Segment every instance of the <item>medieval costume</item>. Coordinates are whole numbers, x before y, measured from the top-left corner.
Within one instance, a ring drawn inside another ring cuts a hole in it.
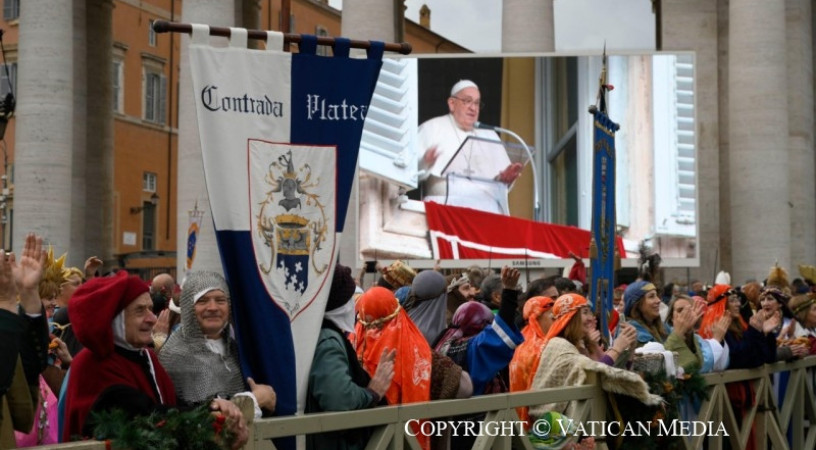
[[[445,329],[446,325],[447,292],[445,278],[441,273],[431,270],[426,270],[419,273],[414,279],[403,307],[411,319],[426,339],[429,344]]]
[[[578,342],[573,342],[565,331],[573,320],[580,320],[579,312],[588,305],[586,298],[576,294],[565,294],[557,299],[553,308],[554,321],[545,338],[547,340],[541,355],[541,361],[546,363],[539,364],[531,385],[532,390],[569,386],[578,386],[585,383],[591,371],[601,375],[601,385],[604,390],[633,397],[648,405],[659,405],[663,399],[659,396],[650,394],[648,386],[639,375],[630,371],[616,368],[594,360],[585,354],[586,350],[579,349],[578,345],[583,346],[583,335]],[[575,401],[531,406],[529,411],[531,417],[537,418],[550,411],[565,413],[569,417],[575,417],[577,404]]]
[[[255,417],[260,418],[261,411],[254,396],[247,391],[240,367],[238,356],[237,343],[231,335],[228,321],[219,339],[208,339],[203,333],[195,313],[195,303],[210,291],[217,290],[223,291],[229,302],[229,289],[225,280],[220,274],[214,272],[198,271],[189,273],[185,279],[180,300],[182,326],[179,330],[171,334],[159,352],[159,360],[173,382],[179,402],[186,405],[196,405],[207,402],[218,396],[229,398],[240,393],[252,397],[255,405]]]
[[[516,349],[509,367],[510,392],[528,391],[534,375],[538,367],[542,350],[545,343],[546,332],[540,328],[539,317],[543,314],[552,314],[552,308],[554,301],[548,297],[536,296],[526,301],[524,305],[523,317],[528,324],[521,330],[524,340]],[[526,422],[529,418],[528,407],[521,407],[516,409],[520,419]]]
[[[459,307],[453,317],[451,325],[438,339],[434,347],[437,352],[447,355],[471,375],[474,395],[507,392],[507,386],[498,374],[500,370],[508,366],[516,348],[524,339],[515,327],[512,317],[509,322],[500,316],[494,317],[493,313],[484,305],[476,301],[469,301]],[[502,294],[503,300],[512,301],[515,306],[516,291],[505,289]]]
[[[358,320],[356,327],[356,353],[366,371],[370,374],[374,374],[384,349],[396,349],[396,358],[394,362],[394,375],[391,385],[385,394],[388,404],[393,405],[426,401],[430,400],[430,393],[432,358],[432,351],[427,341],[399,304],[392,292],[382,287],[372,287],[360,297],[356,305]],[[411,423],[423,448],[428,448],[428,438],[419,433],[419,424]]]
[[[89,436],[93,428],[87,423],[90,411],[121,409],[134,416],[148,414],[158,407],[175,405],[176,397],[172,382],[155,355],[148,347],[136,348],[125,340],[125,308],[148,291],[147,285],[137,277],[120,272],[117,276],[93,279],[81,286],[70,300],[72,326],[77,337],[85,348],[74,358],[65,397],[65,420],[62,437],[64,442],[78,436]]]

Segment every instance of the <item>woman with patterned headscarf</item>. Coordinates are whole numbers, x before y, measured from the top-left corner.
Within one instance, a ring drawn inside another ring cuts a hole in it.
[[[791,297],[785,291],[777,287],[771,286],[766,286],[760,293],[760,302],[761,310],[757,311],[757,314],[763,314],[767,318],[774,316],[780,317],[782,322],[771,332],[779,342],[777,348],[776,357],[777,361],[784,361],[800,357],[806,356],[808,352],[807,346],[799,344],[790,344],[787,340],[793,338],[794,324],[793,315],[787,305]]]
[[[590,321],[595,321],[595,317],[590,309],[586,298],[580,295],[571,293],[560,296],[553,307],[554,321],[545,337],[546,343],[540,358],[547,364],[539,364],[530,387],[531,391],[584,384],[590,372],[601,374],[602,388],[607,391],[631,396],[648,405],[659,405],[662,401],[661,397],[649,393],[648,385],[634,372],[616,368],[594,360],[589,356],[592,352],[587,330]],[[565,413],[569,417],[576,417],[578,402],[559,402],[550,404],[531,406],[529,411],[531,419],[540,417],[549,412]]]
[[[431,349],[424,337],[399,304],[392,291],[381,287],[372,287],[357,300],[356,308],[358,320],[355,330],[357,356],[365,369],[371,376],[375,373],[384,351],[396,349],[393,380],[384,395],[390,405],[430,401],[432,356]],[[411,422],[418,439],[423,448],[428,448],[429,442],[427,437],[419,433],[419,424]]]
[[[517,347],[509,367],[510,392],[528,391],[533,377],[538,366],[542,349],[545,342],[545,337],[553,320],[552,309],[554,302],[550,297],[537,296],[527,300],[523,309],[523,318],[527,324],[521,331],[525,341]],[[519,407],[517,411],[520,419],[526,422],[529,418],[527,407]]]

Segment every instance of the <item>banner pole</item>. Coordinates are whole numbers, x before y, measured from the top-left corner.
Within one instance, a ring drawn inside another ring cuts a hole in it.
[[[153,29],[156,33],[181,33],[192,34],[192,24],[159,20],[154,22]],[[385,50],[406,55],[412,53],[412,45],[406,42],[401,43],[385,43]],[[214,27],[210,26],[210,36],[230,37],[230,29],[226,27]],[[267,32],[262,30],[246,30],[248,39],[267,40]],[[293,43],[298,44],[302,41],[302,34],[284,33],[284,43],[287,44]],[[367,49],[371,48],[371,42],[362,40],[350,40],[350,48]],[[317,45],[335,46],[335,38],[331,37],[317,37]]]

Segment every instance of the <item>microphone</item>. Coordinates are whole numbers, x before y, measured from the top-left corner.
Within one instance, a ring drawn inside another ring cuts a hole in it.
[[[483,123],[479,121],[474,122],[474,128],[491,130],[495,131],[500,127],[496,126],[490,125]]]

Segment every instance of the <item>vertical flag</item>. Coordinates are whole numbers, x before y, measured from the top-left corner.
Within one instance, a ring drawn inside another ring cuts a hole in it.
[[[613,309],[613,292],[615,281],[615,266],[620,254],[616,255],[615,164],[615,133],[620,127],[607,116],[606,99],[606,91],[611,88],[606,83],[606,55],[604,50],[602,72],[600,78],[598,98],[599,106],[592,105],[589,111],[593,116],[593,127],[594,131],[593,148],[592,217],[592,225],[590,247],[590,297],[594,311],[600,315],[600,323],[599,328],[605,337],[609,336],[610,331],[608,327]]]
[[[197,241],[202,219],[205,211],[198,209],[198,202],[196,202],[193,210],[188,211],[188,222],[189,222],[187,239],[186,254],[186,270],[191,270],[194,261]]]
[[[373,43],[367,59],[349,58],[349,39],[337,39],[333,57],[316,56],[317,37],[304,35],[297,54],[282,52],[282,34],[269,32],[266,50],[246,49],[246,29],[232,29],[229,48],[210,47],[207,26],[194,25],[190,49],[195,101],[202,148],[205,177],[223,269],[231,290],[233,315],[244,375],[273,386],[277,394],[277,415],[289,415],[303,410],[310,367],[335,265],[339,240],[348,207],[364,120],[382,62],[383,43]]]

